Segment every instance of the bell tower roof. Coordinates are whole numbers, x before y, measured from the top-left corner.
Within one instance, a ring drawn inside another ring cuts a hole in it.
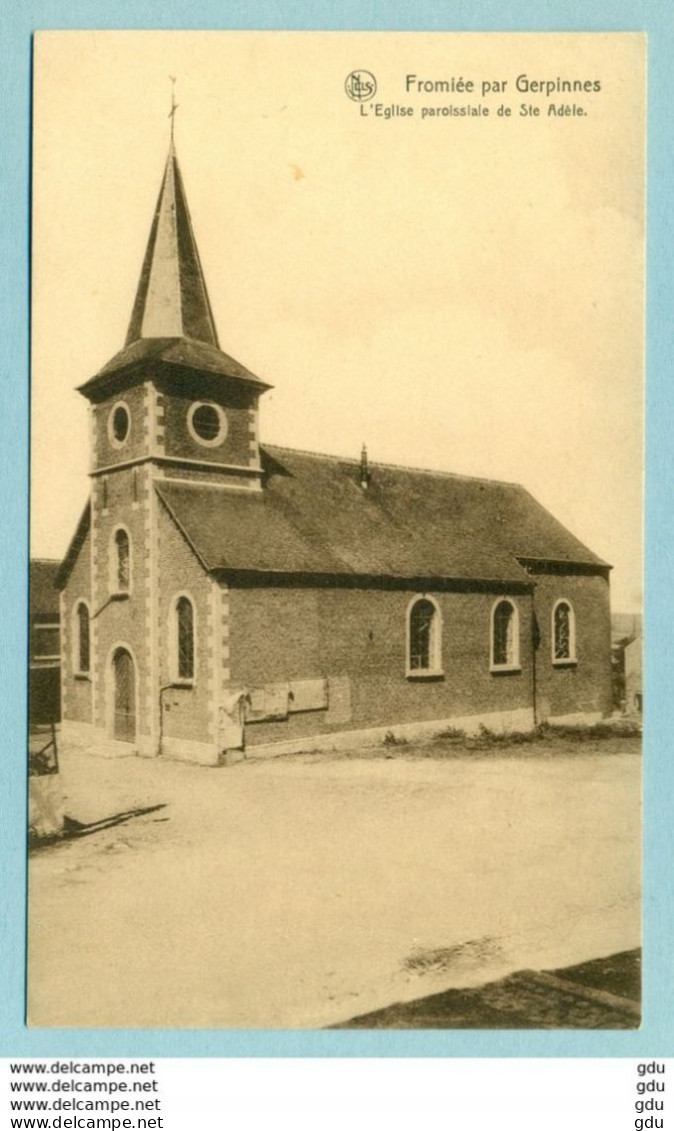
[[[217,334],[172,136],[124,346],[98,373],[78,388],[89,400],[97,400],[141,377],[149,365],[167,374],[188,370],[205,381],[221,378],[232,380],[261,392],[272,387],[220,349]]]
[[[219,348],[218,338],[192,225],[174,144],[172,139],[153,219],[125,343],[126,347],[141,339],[188,338]]]

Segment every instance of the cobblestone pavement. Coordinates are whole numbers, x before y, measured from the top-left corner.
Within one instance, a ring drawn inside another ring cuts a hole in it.
[[[640,1027],[640,951],[635,950],[552,972],[522,971],[480,987],[448,991],[357,1017],[333,1028],[462,1029],[466,1028],[517,1029],[632,1029]]]

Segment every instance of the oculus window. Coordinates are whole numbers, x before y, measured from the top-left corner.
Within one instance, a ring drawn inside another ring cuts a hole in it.
[[[221,406],[213,403],[197,402],[190,407],[187,418],[188,428],[193,438],[200,444],[204,446],[217,446],[223,442],[227,433],[227,421],[225,413]]]
[[[108,434],[110,441],[114,447],[122,447],[126,442],[128,438],[130,430],[130,415],[128,407],[124,402],[119,402],[111,409],[108,419]]]

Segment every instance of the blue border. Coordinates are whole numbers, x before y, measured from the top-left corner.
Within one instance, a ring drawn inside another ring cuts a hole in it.
[[[670,522],[672,507],[671,412],[667,397],[668,370],[674,357],[674,300],[669,252],[674,246],[671,203],[674,142],[674,13],[668,0],[600,0],[591,7],[583,0],[458,0],[341,0],[144,0],[36,0],[31,4],[5,5],[1,20],[0,111],[3,158],[0,173],[0,251],[3,331],[0,341],[0,440],[5,459],[0,485],[0,511],[5,535],[0,567],[4,635],[0,655],[0,732],[3,736],[0,799],[0,889],[3,906],[0,941],[0,1056],[379,1056],[587,1056],[660,1057],[674,1055],[674,967],[668,929],[674,905],[671,861],[674,845],[671,806],[674,756],[668,727],[673,638],[664,614],[674,552]],[[646,31],[649,36],[648,284],[647,607],[647,735],[645,763],[646,842],[645,847],[645,1025],[639,1032],[289,1032],[124,1030],[27,1030],[24,1026],[24,843],[23,838],[26,684],[27,473],[29,332],[29,143],[31,34],[39,28],[296,29],[466,31]]]

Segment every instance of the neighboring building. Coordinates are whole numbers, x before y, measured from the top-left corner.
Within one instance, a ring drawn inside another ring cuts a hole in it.
[[[46,724],[59,721],[60,716],[60,670],[59,593],[55,585],[60,564],[57,560],[35,559],[29,562],[29,704],[30,720],[32,724]]]
[[[643,710],[642,660],[643,656],[643,637],[639,634],[624,647],[625,695],[626,710],[630,714],[641,714]]]
[[[643,617],[641,613],[626,613],[612,612],[611,617],[611,629],[613,642],[623,641],[627,639],[632,639],[636,636],[642,634],[643,628]]]
[[[643,616],[638,613],[615,613],[611,613],[611,651],[613,694],[613,708],[624,711],[635,711],[634,698],[635,693],[641,696],[641,689],[631,689],[631,701],[626,688],[626,672],[628,663],[633,667],[635,663],[635,657],[639,656],[639,665],[642,645],[631,651],[631,657],[628,661],[627,648],[638,637],[641,641],[643,626]],[[636,679],[634,670],[631,674],[631,684]],[[639,682],[641,677],[639,666]]]
[[[342,732],[408,733],[444,727],[530,729],[536,720],[597,718],[611,710],[609,566],[579,542],[522,488],[513,484],[377,464],[268,446],[259,441],[258,402],[269,386],[220,350],[175,153],[171,145],[124,349],[79,389],[91,405],[93,458],[91,496],[60,571],[64,736],[108,743],[119,752],[165,753],[216,765],[226,750],[275,744],[348,741]]]

